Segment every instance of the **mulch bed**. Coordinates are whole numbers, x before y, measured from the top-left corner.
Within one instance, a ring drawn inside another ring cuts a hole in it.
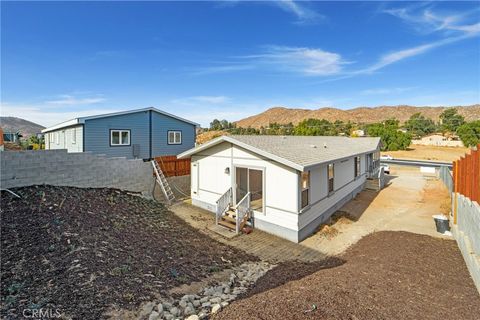
[[[438,239],[427,236],[403,232],[377,232],[362,239],[339,258],[338,265],[333,261],[331,267],[312,273],[307,269],[315,266],[302,266],[297,263],[285,264],[269,272],[258,281],[254,289],[256,294],[234,302],[213,318],[216,319],[351,319],[479,319],[480,311],[480,297],[469,274],[455,241]],[[311,274],[298,280],[295,270],[298,265],[297,271]],[[283,279],[284,284],[274,289],[271,282],[277,283],[279,278]],[[317,305],[314,311],[312,305]]]
[[[59,310],[64,318],[83,319],[99,319],[105,317],[105,312],[113,307],[132,310],[145,301],[149,301],[173,287],[201,279],[217,271],[248,261],[254,261],[258,259],[239,250],[217,242],[197,231],[167,210],[163,205],[128,193],[110,189],[86,189],[44,186],[37,186],[12,190],[20,195],[21,200],[6,192],[1,193],[1,314],[4,319],[15,319],[21,316],[24,309],[44,309]]]

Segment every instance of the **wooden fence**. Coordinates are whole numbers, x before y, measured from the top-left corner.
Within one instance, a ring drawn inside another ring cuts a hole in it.
[[[471,199],[469,200],[480,202],[480,143],[477,147],[477,150],[471,150],[470,154],[467,154],[463,157],[453,163],[453,174],[454,186],[455,192],[462,194]]]
[[[163,156],[161,157],[155,157],[155,159],[158,163],[160,165],[161,169],[166,177],[190,175],[191,163],[191,158],[185,159],[179,159],[175,156]]]
[[[460,194],[468,198],[472,201],[480,202],[480,143],[475,150],[472,149],[470,153],[453,162],[454,199],[453,208],[454,224],[457,224],[457,212],[458,210],[457,195]]]

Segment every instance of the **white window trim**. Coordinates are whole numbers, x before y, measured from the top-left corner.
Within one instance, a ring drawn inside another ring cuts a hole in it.
[[[359,178],[357,177],[361,176],[361,158],[360,156],[356,156],[354,159],[354,173],[356,173],[355,177],[353,178]]]
[[[331,194],[335,192],[335,164],[333,163],[331,163],[327,165],[327,189],[329,194]],[[330,178],[329,172],[330,172],[329,168],[331,164],[332,168],[333,174],[332,178]],[[333,179],[332,180],[332,190],[330,190],[330,179]]]
[[[129,146],[131,141],[130,130],[125,130],[113,129],[111,130],[110,131],[110,146]],[[118,132],[119,134],[119,143],[117,144],[113,143],[113,134],[114,132]],[[122,143],[122,133],[124,133],[124,132],[128,133],[128,143]]]
[[[76,128],[73,128],[72,131],[72,144],[76,144]]]
[[[55,138],[55,142],[58,146],[60,138],[60,133],[58,132],[56,132]]]
[[[302,210],[310,205],[310,182],[311,184],[310,177],[310,171],[306,171],[301,173],[301,190],[300,197],[301,199],[300,204]],[[303,203],[303,194],[306,190],[307,196],[307,202],[304,206]],[[307,177],[306,183],[307,185],[305,188],[303,185],[303,178],[305,174]]]
[[[178,145],[182,144],[182,131],[176,130],[169,130],[167,133],[167,143],[170,145]],[[170,134],[173,133],[173,141],[170,140]],[[180,138],[178,142],[176,139],[177,133],[178,133]]]

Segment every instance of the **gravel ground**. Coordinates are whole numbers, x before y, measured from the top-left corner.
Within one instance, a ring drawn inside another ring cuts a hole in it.
[[[286,263],[271,271],[258,281],[251,294],[245,298],[234,302],[214,317],[215,320],[222,319],[349,319],[478,319],[480,312],[480,296],[471,279],[455,241],[440,239],[404,232],[395,232],[385,231],[372,234],[363,238],[343,255],[325,266],[317,266],[310,264]],[[298,273],[311,274],[299,279]],[[323,269],[312,273],[316,266]],[[306,312],[313,309],[312,305],[317,305],[316,310]],[[275,288],[275,284],[286,283]]]
[[[105,312],[113,308],[135,310],[143,301],[151,301],[171,288],[202,279],[215,272],[258,259],[230,246],[219,243],[193,228],[169,211],[161,204],[116,190],[108,189],[88,189],[43,186],[24,188],[13,190],[23,198],[19,199],[9,193],[1,192],[1,314],[3,319],[18,319],[25,309],[59,310],[63,318],[84,319],[99,319],[105,317]]]

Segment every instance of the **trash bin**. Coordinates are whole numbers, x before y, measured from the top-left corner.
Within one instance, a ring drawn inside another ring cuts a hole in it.
[[[447,216],[443,215],[435,215],[433,216],[435,223],[437,232],[444,234],[445,232],[450,230],[449,221]]]

